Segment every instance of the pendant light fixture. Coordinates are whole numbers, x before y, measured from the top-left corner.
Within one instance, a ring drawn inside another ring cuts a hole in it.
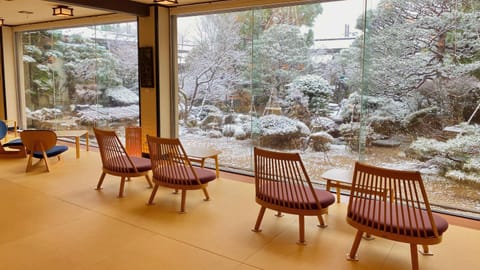
[[[73,16],[73,8],[67,6],[61,5],[57,6],[52,8],[53,12],[52,16]]]

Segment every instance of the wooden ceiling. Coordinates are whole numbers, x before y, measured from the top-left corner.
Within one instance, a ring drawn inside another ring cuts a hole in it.
[[[148,6],[156,4],[151,0],[114,0],[110,1],[88,0],[69,0],[63,1],[52,0],[48,1],[38,0],[0,0],[0,18],[3,18],[6,26],[15,26],[42,22],[46,22],[60,20],[101,15],[116,13],[124,13],[136,16],[143,16],[148,13]],[[52,8],[58,5],[66,5],[74,9],[74,17],[60,17],[52,15]],[[165,5],[161,3],[157,4],[165,7],[172,6],[180,6],[204,3],[219,2],[226,0],[178,0],[178,4]]]

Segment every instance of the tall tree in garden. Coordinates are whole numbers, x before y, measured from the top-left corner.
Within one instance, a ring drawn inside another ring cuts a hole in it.
[[[237,22],[241,24],[241,35],[250,42],[254,39],[259,37],[266,30],[276,25],[284,24],[298,26],[305,26],[312,27],[315,19],[323,10],[321,4],[310,4],[306,5],[289,6],[277,8],[267,8],[240,13],[237,17]],[[308,33],[313,37],[311,32]]]
[[[194,42],[195,46],[188,54],[183,64],[179,64],[179,89],[183,97],[184,117],[190,115],[191,108],[195,105],[204,105],[206,101],[213,103],[216,101],[222,101],[234,90],[234,86],[241,82],[241,74],[245,66],[245,53],[238,48],[240,42],[240,38],[238,34],[240,25],[234,23],[235,17],[228,14],[217,14],[202,17],[201,21],[198,25],[198,30]]]
[[[253,75],[254,87],[258,89],[257,91],[263,91],[262,95],[271,96],[273,98],[286,96],[286,85],[299,75],[306,74],[310,67],[309,46],[307,40],[307,36],[301,33],[299,27],[285,24],[273,26],[267,30],[257,39],[253,43]]]
[[[480,49],[480,10],[473,8],[471,0],[383,0],[377,8],[368,12],[365,20],[367,24],[365,28],[365,54],[364,63],[366,84],[370,95],[383,96],[399,101],[409,102],[413,111],[427,107],[436,106],[443,109],[445,115],[451,114],[454,109],[456,114],[463,109],[458,107],[458,99],[464,100],[468,95],[471,101],[474,93],[479,91],[474,85],[463,85],[461,89],[453,84],[447,88],[448,83],[456,80],[466,82],[470,76],[479,71],[480,67],[478,56]],[[364,28],[362,23],[359,28]]]

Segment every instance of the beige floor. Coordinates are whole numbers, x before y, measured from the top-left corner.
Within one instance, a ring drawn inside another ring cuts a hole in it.
[[[351,245],[355,232],[345,221],[345,204],[335,204],[326,218],[329,225],[326,229],[316,227],[316,218],[306,218],[306,232],[307,246],[297,246],[296,241],[298,237],[297,217],[288,215],[278,219],[273,212],[267,211],[262,226],[263,232],[255,234],[252,230],[259,208],[254,201],[254,185],[222,178],[210,184],[209,189],[212,200],[207,202],[203,201],[202,192],[192,191],[187,194],[187,214],[178,214],[180,196],[171,194],[171,190],[160,189],[156,198],[156,205],[150,206],[145,205],[150,192],[143,178],[134,179],[126,185],[125,197],[121,199],[116,198],[120,179],[108,176],[101,191],[94,190],[101,169],[100,158],[97,152],[81,152],[81,159],[75,159],[75,149],[71,149],[65,154],[64,161],[47,174],[40,165],[37,171],[25,174],[26,159],[0,160],[0,269],[197,269],[400,269],[410,269],[409,247],[405,244],[379,239],[361,243],[358,262],[345,261],[345,255]],[[432,257],[420,257],[420,269],[478,269],[477,257],[480,250],[480,231],[452,225],[447,232],[442,243],[431,248],[436,255]]]

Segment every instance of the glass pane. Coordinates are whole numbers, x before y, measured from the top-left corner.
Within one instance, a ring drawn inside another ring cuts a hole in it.
[[[340,110],[341,104],[355,88],[350,78],[362,81],[351,74],[360,74],[361,47],[344,53],[343,50],[355,43],[360,31],[355,29],[356,20],[363,12],[363,5],[357,1],[338,2],[269,8],[262,8],[246,11],[178,18],[179,104],[180,136],[185,145],[203,145],[221,150],[220,162],[223,169],[252,173],[252,151],[254,146],[284,151],[301,151],[313,179],[319,179],[323,170],[335,166],[350,167],[359,154],[344,144],[344,136],[350,130],[342,133],[339,127],[345,117]],[[349,142],[355,137],[351,134]]]
[[[19,34],[21,43],[24,78],[27,129],[51,129],[55,130],[78,129],[90,129],[94,126],[107,127],[117,130],[119,135],[124,135],[124,126],[133,125],[138,125],[139,118],[137,36],[136,23],[124,23],[50,30],[29,31]]]
[[[450,212],[462,215],[480,217],[480,194],[479,189],[480,173],[478,144],[480,137],[478,108],[479,100],[480,45],[479,40],[480,27],[478,23],[480,16],[478,1],[419,1],[408,0],[404,1],[368,1],[372,9],[367,13],[366,24],[364,74],[363,92],[362,123],[364,127],[365,155],[367,162],[397,169],[418,170],[422,173],[431,203]]]

